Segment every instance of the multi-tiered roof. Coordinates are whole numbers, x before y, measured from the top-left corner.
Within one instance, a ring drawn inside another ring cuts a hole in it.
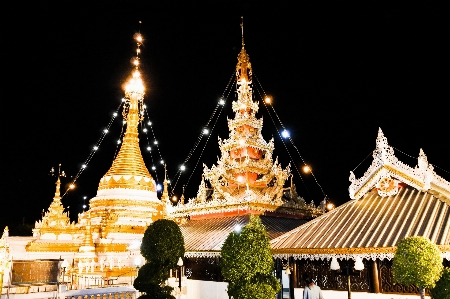
[[[189,216],[191,220],[196,217],[204,218],[249,214],[274,214],[288,214],[292,217],[309,217],[318,215],[322,212],[312,206],[306,205],[303,199],[297,196],[294,185],[289,188],[284,187],[285,183],[291,174],[289,166],[283,170],[276,158],[273,162],[274,140],[267,142],[262,136],[263,119],[255,117],[259,108],[258,101],[253,100],[252,66],[243,42],[236,68],[237,92],[237,100],[232,102],[232,108],[235,115],[234,119],[228,119],[229,138],[224,140],[219,139],[219,144],[221,155],[217,163],[210,168],[204,165],[203,176],[196,198],[192,199],[185,205],[179,205],[171,215],[176,218]]]

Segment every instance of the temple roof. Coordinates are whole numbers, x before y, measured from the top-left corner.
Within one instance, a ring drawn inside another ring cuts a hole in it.
[[[238,226],[242,227],[249,223],[250,215],[243,215],[237,216],[217,218],[211,218],[199,220],[194,220],[188,221],[180,225],[181,230],[185,241],[186,256],[192,257],[215,256],[220,255],[221,248],[225,240],[231,232]],[[290,230],[306,222],[308,220],[289,218],[282,218],[278,217],[261,215],[260,217],[263,224],[265,226],[270,239],[277,237]]]
[[[450,183],[435,173],[433,165],[429,164],[424,152],[420,150],[417,167],[411,167],[398,160],[394,153],[394,149],[388,145],[387,140],[380,128],[376,142],[376,147],[373,153],[373,162],[362,177],[357,180],[351,171],[350,180],[349,195],[353,200],[279,237],[272,241],[272,248],[277,255],[293,255],[301,258],[306,257],[327,258],[335,256],[350,257],[361,255],[366,258],[393,258],[397,242],[408,236],[421,236],[426,237],[439,246],[445,258],[450,260]]]
[[[450,253],[450,205],[429,193],[420,191],[408,186],[403,186],[396,195],[385,197],[380,196],[376,188],[373,189],[358,200],[353,200],[277,238],[273,240],[271,244],[275,254],[310,254],[314,255],[343,254],[373,254],[394,253],[397,242],[403,238],[410,236],[424,236]]]

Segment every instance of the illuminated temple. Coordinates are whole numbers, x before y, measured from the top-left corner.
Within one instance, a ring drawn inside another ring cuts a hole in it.
[[[360,179],[350,174],[349,202],[327,213],[323,209],[307,203],[296,191],[289,165],[282,167],[274,156],[274,140],[267,141],[262,137],[263,119],[257,117],[260,99],[254,99],[252,78],[252,65],[243,40],[236,67],[236,92],[232,104],[234,117],[228,120],[229,135],[227,139],[219,139],[218,144],[221,154],[216,164],[209,167],[204,165],[202,178],[196,196],[185,201],[183,195],[176,205],[170,203],[166,176],[162,196],[158,198],[155,182],[145,164],[139,146],[138,125],[143,119],[145,89],[141,78],[139,56],[142,37],[137,34],[137,55],[131,75],[125,87],[123,114],[126,130],[120,149],[111,166],[99,182],[96,196],[90,199],[88,210],[78,215],[77,221],[71,221],[61,201],[61,174],[58,168],[55,195],[48,209],[35,224],[32,237],[9,237],[7,227],[0,240],[0,285],[3,285],[2,297],[11,294],[11,298],[52,298],[49,292],[63,293],[65,298],[135,298],[136,294],[132,284],[138,266],[145,262],[140,253],[140,243],[146,228],[154,221],[164,218],[173,220],[179,225],[184,237],[186,251],[184,260],[187,290],[182,298],[209,298],[211,292],[222,292],[214,298],[228,298],[220,271],[220,253],[222,245],[229,233],[247,224],[251,215],[258,214],[268,233],[276,261],[275,274],[290,290],[289,298],[293,298],[293,289],[302,287],[299,277],[305,270],[316,276],[317,284],[325,290],[346,290],[346,282],[330,270],[330,261],[365,265],[359,278],[354,278],[353,285],[363,292],[396,292],[396,288],[389,285],[390,265],[398,239],[413,235],[426,236],[438,245],[446,264],[450,262],[450,183],[436,173],[424,153],[420,150],[417,167],[411,167],[398,160],[380,128],[377,139],[372,164]],[[287,278],[286,270],[293,271]],[[112,293],[122,297],[109,297]],[[287,298],[279,294],[278,299]]]

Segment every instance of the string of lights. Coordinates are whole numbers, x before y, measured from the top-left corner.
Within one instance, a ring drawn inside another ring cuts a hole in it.
[[[153,137],[153,143],[156,148],[160,158],[160,163],[164,165],[164,160],[162,157],[158,141],[157,142],[155,131],[153,127],[153,124],[150,119],[146,105],[144,105],[144,111],[147,122],[143,122],[142,125],[142,131],[144,134],[146,138],[147,142],[147,146],[146,150],[150,155],[152,163],[152,167],[150,168],[154,171],[156,181],[159,181],[158,176],[156,170],[157,169],[155,159],[153,156],[152,152],[152,148],[148,134],[148,130],[146,126],[149,126]]]
[[[111,126],[117,116],[119,111],[122,106],[123,102],[121,102],[116,110],[113,114],[106,127],[102,132],[101,136],[100,137],[95,144],[91,150],[88,156],[85,160],[81,167],[70,184],[68,189],[65,192],[62,197],[62,198],[71,190],[75,188],[75,184],[77,180],[83,172],[87,167],[95,154],[99,148],[107,133],[108,133]]]
[[[231,92],[231,87],[235,80],[235,73],[233,72],[223,92],[221,97],[215,107],[207,122],[203,127],[196,141],[193,146],[190,150],[183,163],[179,168],[175,176],[174,183],[171,188],[170,195],[172,196],[181,176],[181,173],[186,169],[186,165],[189,161],[200,144],[203,137],[207,136],[206,141],[200,153],[199,157],[186,182],[184,185],[183,190],[189,183],[197,167],[212,133],[222,112],[228,98]],[[217,113],[214,123],[210,130],[210,125],[214,118]]]
[[[265,107],[283,144],[297,173],[301,179],[308,193],[310,193],[297,166],[293,159],[291,154],[286,145],[283,139],[288,139],[300,158],[304,166],[304,169],[308,171],[312,176],[315,182],[320,189],[324,197],[324,198],[328,198],[322,187],[319,183],[317,179],[312,170],[305,161],[297,147],[293,141],[288,131],[285,127],[276,111],[271,102],[271,97],[267,96],[258,78],[254,74],[254,77],[259,86],[260,90],[257,87],[256,89],[260,97],[261,101]],[[280,133],[274,119],[269,110],[269,105],[276,117],[283,131]]]
[[[404,155],[414,159],[418,159],[418,157],[417,156],[413,156],[406,153],[392,146],[392,148],[399,152],[399,153],[404,154]],[[447,173],[450,173],[450,172],[434,164],[429,163],[431,164],[429,165],[433,165],[432,166]]]

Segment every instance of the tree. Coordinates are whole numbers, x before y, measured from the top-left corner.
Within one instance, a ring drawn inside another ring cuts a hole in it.
[[[406,285],[415,285],[419,287],[421,298],[424,298],[424,288],[433,288],[441,275],[443,268],[441,253],[435,244],[425,237],[415,236],[402,239],[397,245],[397,249],[394,256],[393,265],[392,269],[394,280],[398,283]]]
[[[273,276],[274,262],[272,252],[269,243],[269,239],[266,231],[259,217],[251,215],[249,224],[244,227],[241,233],[231,232],[225,241],[221,251],[221,269],[223,277],[229,282],[228,291],[228,295],[236,299],[259,299],[274,298],[280,289],[280,284],[277,279]]]
[[[431,298],[436,299],[450,299],[450,268],[445,268],[440,278],[436,283],[436,285],[431,291]]]
[[[134,282],[134,286],[137,290],[147,293],[139,298],[168,299],[176,299],[171,294],[173,288],[164,284],[169,277],[170,270],[176,267],[177,263],[179,257],[183,257],[185,252],[183,236],[177,224],[173,221],[164,219],[160,219],[151,224],[145,232],[140,249],[142,256],[146,259],[146,264],[139,269],[138,276]]]

